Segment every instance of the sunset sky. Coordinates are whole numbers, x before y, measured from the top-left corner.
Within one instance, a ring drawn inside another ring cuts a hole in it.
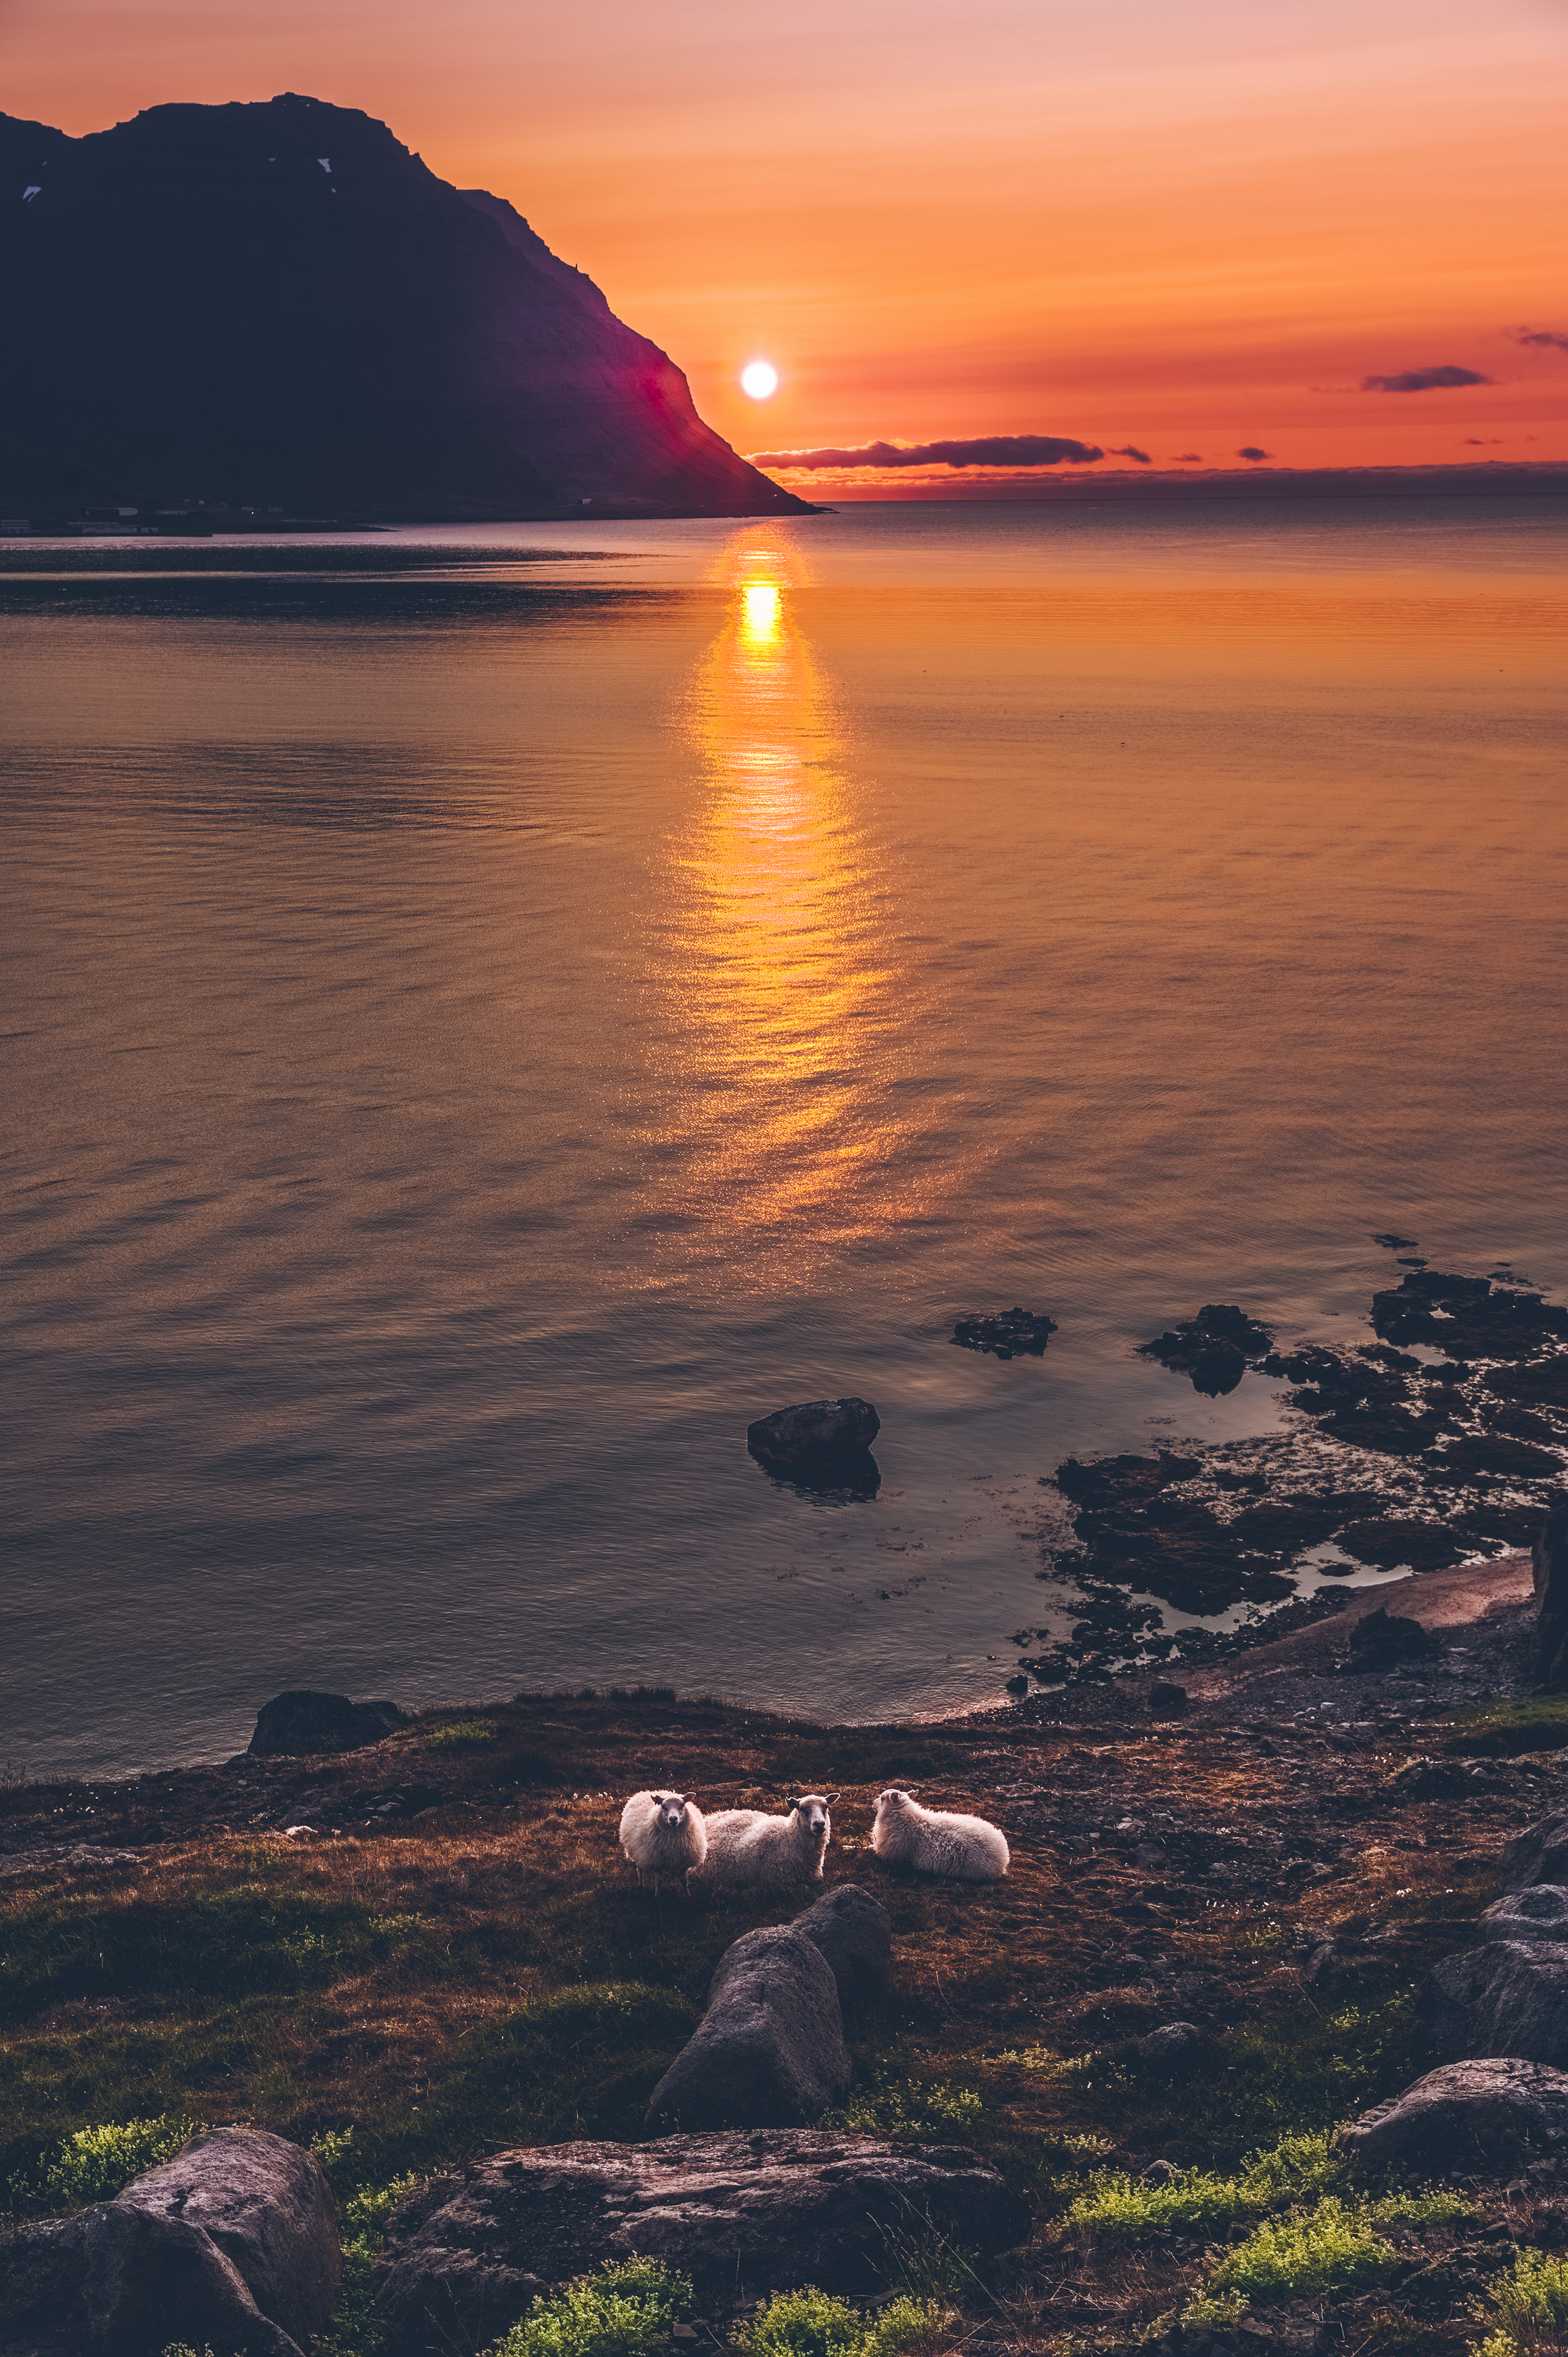
[[[1371,465],[1568,458],[1568,285],[1563,273],[1568,17],[1561,0],[793,0],[788,9],[716,0],[0,0],[7,112],[84,134],[161,102],[266,98],[286,88],[371,112],[447,179],[507,196],[561,255],[591,274],[618,313],[686,368],[702,414],[743,452],[832,450],[1013,436],[1061,437],[1107,453],[1100,467]],[[893,496],[952,477],[937,460],[811,479]],[[779,370],[779,393],[758,404],[739,390],[741,366],[760,354]]]

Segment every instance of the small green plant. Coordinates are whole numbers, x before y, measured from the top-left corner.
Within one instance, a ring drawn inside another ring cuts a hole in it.
[[[419,2183],[411,2174],[379,2186],[362,2188],[341,2204],[340,2225],[343,2269],[339,2303],[326,2329],[312,2343],[313,2357],[373,2357],[381,2337],[370,2287],[371,2272],[380,2253],[391,2211]],[[346,2166],[352,2141],[351,2130],[328,2133],[314,2147],[328,2174]]]
[[[940,2300],[900,2295],[870,2319],[864,2319],[851,2304],[810,2287],[800,2290],[776,2294],[732,2334],[732,2344],[746,2357],[929,2357],[945,2337],[952,2311]]]
[[[875,2064],[844,2106],[825,2115],[822,2126],[889,2136],[917,2136],[973,2129],[983,2113],[983,2100],[978,2092],[946,2084],[920,2084],[897,2072],[890,2063]]]
[[[860,2345],[859,2357],[928,2357],[946,2338],[952,2319],[951,2311],[943,2301],[904,2295],[887,2304],[871,2323]]]
[[[1568,2349],[1568,2258],[1552,2258],[1529,2246],[1516,2252],[1513,2273],[1492,2288],[1481,2318],[1494,2327],[1476,2349],[1475,2357],[1547,2357]]]
[[[1378,2282],[1397,2264],[1397,2253],[1378,2233],[1365,2206],[1348,2204],[1329,2194],[1307,2211],[1265,2221],[1221,2259],[1205,2287],[1209,2300],[1238,2294],[1244,2305],[1363,2289]]]
[[[688,2280],[652,2259],[632,2257],[576,2279],[553,2298],[536,2298],[526,2316],[494,2346],[493,2357],[644,2357],[668,2338],[673,2322],[691,2309],[692,2289]]]
[[[1101,2172],[1069,2206],[1065,2222],[1112,2241],[1130,2241],[1165,2232],[1210,2233],[1231,2224],[1241,2212],[1242,2201],[1237,2179],[1195,2169],[1177,2173],[1162,2182],[1147,2182],[1121,2172]]]
[[[372,1916],[369,1919],[368,1929],[374,1937],[394,1945],[408,1945],[419,1940],[427,1929],[425,1919],[415,1911]]]
[[[166,2115],[86,2128],[67,2136],[45,2158],[36,2172],[22,2171],[9,2180],[8,2190],[15,2208],[62,2212],[113,2199],[141,2172],[172,2158],[205,2124],[184,2116]]]
[[[428,1731],[424,1740],[429,1748],[456,1751],[486,1748],[497,1741],[498,1728],[494,1722],[481,1719],[469,1719],[445,1723]]]
[[[1422,2226],[1477,2221],[1484,2214],[1477,2205],[1455,2193],[1438,2189],[1416,2193],[1400,2192],[1372,2201],[1369,2213],[1378,2223]]]

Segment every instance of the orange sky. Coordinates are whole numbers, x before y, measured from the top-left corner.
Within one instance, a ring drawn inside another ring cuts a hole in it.
[[[1568,347],[1519,342],[1520,326],[1568,337],[1562,124],[1568,118],[1568,17],[1560,0],[693,0],[660,9],[630,0],[0,0],[5,111],[85,133],[164,100],[227,101],[293,89],[380,115],[443,177],[508,196],[563,257],[588,270],[620,314],[686,368],[703,414],[743,451],[1033,433],[1233,467],[1243,446],[1288,467],[1568,458]],[[1361,391],[1363,379],[1450,365],[1495,382],[1415,393]],[[782,371],[779,395],[759,406],[738,391],[739,366],[760,352]],[[865,479],[885,494],[913,490],[919,479],[895,469]]]

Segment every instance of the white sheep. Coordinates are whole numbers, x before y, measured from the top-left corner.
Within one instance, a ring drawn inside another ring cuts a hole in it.
[[[789,1814],[781,1816],[749,1809],[718,1812],[706,1820],[708,1845],[705,1863],[692,1874],[692,1888],[749,1888],[781,1889],[823,1879],[823,1859],[832,1836],[831,1805],[840,1796],[806,1794],[790,1799]]]
[[[1011,1859],[1007,1842],[998,1827],[977,1816],[929,1810],[917,1802],[908,1789],[890,1788],[879,1794],[872,1834],[872,1848],[886,1865],[906,1867],[929,1874],[975,1881],[990,1881],[1006,1876]]]
[[[639,1885],[645,1874],[652,1874],[656,1896],[661,1877],[684,1880],[691,1870],[701,1867],[709,1850],[705,1818],[693,1802],[676,1791],[642,1791],[630,1797],[622,1812],[618,1837],[623,1853],[638,1870]]]

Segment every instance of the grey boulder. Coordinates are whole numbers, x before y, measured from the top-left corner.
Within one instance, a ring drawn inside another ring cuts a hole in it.
[[[649,2113],[691,2129],[721,2126],[781,2126],[811,2123],[849,2090],[854,2068],[844,2041],[837,1983],[821,1947],[791,1925],[756,1930],[731,1943],[714,1971],[706,2013],[692,2038],[653,2091]]]
[[[1448,1958],[1434,1969],[1423,1994],[1423,2011],[1437,2050],[1448,2059],[1510,2058],[1559,2067],[1568,2065],[1568,1944],[1501,1939]]]
[[[846,1882],[833,1888],[796,1918],[789,1928],[808,1939],[821,1951],[833,1975],[842,2007],[872,1992],[885,1978],[891,1953],[892,1921],[883,1906],[860,1886]]]
[[[1143,2060],[1158,2064],[1176,2061],[1204,2042],[1204,2033],[1198,2026],[1187,2021],[1173,2021],[1134,2040],[1135,2050]]]
[[[194,2137],[173,2160],[141,2175],[120,2195],[117,2205],[175,2219],[203,2231],[235,2268],[258,2309],[303,2347],[324,2330],[338,2302],[341,2283],[341,2258],[333,2199],[319,2164],[310,2152],[266,2131],[222,2127]]]
[[[171,2343],[259,2357],[303,2357],[299,2343],[261,2310],[236,2267],[202,2228],[121,2201],[93,2206],[65,2221],[29,2224],[0,2239],[0,2357],[157,2357]]]
[[[785,1470],[817,1468],[864,1456],[881,1429],[876,1409],[863,1399],[854,1397],[823,1400],[796,1405],[753,1422],[747,1427],[747,1445],[751,1453],[770,1468]]]
[[[1568,1884],[1568,1815],[1561,1814],[1539,1821],[1525,1829],[1505,1845],[1501,1856],[1505,1889],[1513,1891],[1541,1885]]]
[[[1568,1888],[1546,1883],[1512,1892],[1486,1910],[1481,1919],[1484,1937],[1489,1941],[1536,1942],[1568,1945]]]
[[[345,1695],[309,1690],[291,1690],[275,1697],[261,1708],[248,1750],[251,1755],[265,1756],[333,1753],[361,1748],[379,1742],[403,1722],[404,1714],[397,1705],[387,1701],[354,1704]]]
[[[893,2144],[849,2134],[789,2130],[753,2134],[682,2135],[639,2146],[586,2142],[498,2153],[461,2173],[433,2179],[393,2212],[373,2284],[384,2357],[441,2357],[495,2340],[524,2312],[533,2293],[633,2254],[658,2258],[692,2277],[700,2308],[726,2313],[736,2298],[811,2283],[832,2292],[864,2293],[884,2287],[897,2251],[932,2235],[984,2254],[1015,2247],[1030,2231],[1029,2205],[972,2152],[958,2146]]]
[[[1340,2133],[1339,2146],[1353,2158],[1371,2168],[1407,2164],[1430,2174],[1512,2166],[1525,2157],[1558,2150],[1568,2136],[1568,2073],[1530,2061],[1510,2057],[1462,2060],[1430,2072],[1395,2098],[1372,2108]]]

